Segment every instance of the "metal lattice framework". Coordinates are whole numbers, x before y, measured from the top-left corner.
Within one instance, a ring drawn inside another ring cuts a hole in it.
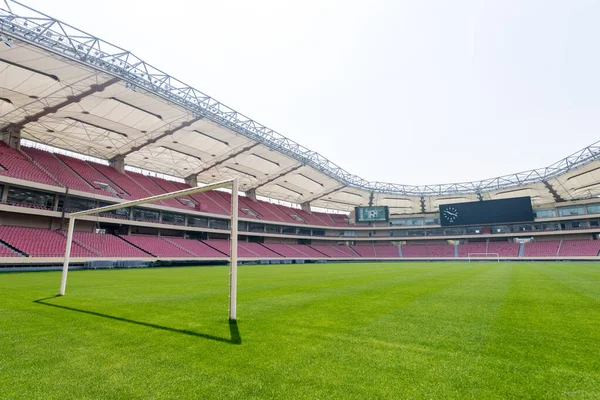
[[[370,182],[348,172],[323,156],[310,150],[238,112],[200,91],[191,87],[140,59],[132,53],[13,0],[6,0],[0,10],[0,31],[6,44],[10,46],[15,39],[44,49],[52,53],[118,78],[126,83],[127,87],[135,91],[151,93],[175,105],[182,107],[197,118],[204,118],[289,157],[337,181],[343,187],[354,188],[372,193],[422,197],[431,196],[445,196],[457,194],[474,194],[543,182],[594,161],[600,159],[600,142],[595,143],[547,167],[473,182],[429,185],[408,185],[380,182]]]

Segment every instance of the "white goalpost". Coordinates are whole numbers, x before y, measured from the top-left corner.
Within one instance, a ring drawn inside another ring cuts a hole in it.
[[[75,224],[76,219],[83,216],[98,214],[110,211],[159,201],[216,189],[221,188],[231,188],[232,192],[231,205],[230,250],[230,254],[229,261],[230,265],[229,278],[229,320],[234,322],[237,318],[237,258],[238,230],[238,178],[234,178],[205,186],[185,189],[178,191],[125,202],[108,206],[68,214],[69,222],[65,254],[59,296],[65,295],[72,243]]]
[[[500,260],[499,253],[468,253],[468,261],[471,262],[473,257],[474,258],[478,260],[493,258],[491,259],[495,259],[494,258],[499,262]]]

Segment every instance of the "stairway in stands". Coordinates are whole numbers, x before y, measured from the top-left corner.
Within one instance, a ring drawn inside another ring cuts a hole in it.
[[[520,243],[519,251],[518,253],[518,257],[523,257],[524,255],[525,247],[525,243]]]

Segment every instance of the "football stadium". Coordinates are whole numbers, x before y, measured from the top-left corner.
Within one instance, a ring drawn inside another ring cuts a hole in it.
[[[429,185],[411,185],[368,181],[143,61],[129,51],[18,2],[8,0],[0,6],[0,377],[0,398],[12,399],[319,398],[600,398],[600,169],[600,141],[547,166],[479,181]]]

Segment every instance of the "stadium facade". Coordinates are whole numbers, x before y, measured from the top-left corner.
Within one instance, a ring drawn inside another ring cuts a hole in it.
[[[0,132],[0,264],[58,264],[64,248],[65,218],[69,213],[238,177],[243,195],[240,199],[240,258],[248,261],[279,262],[351,259],[454,259],[475,254],[495,254],[508,259],[596,259],[600,250],[600,145],[596,143],[544,168],[473,182],[417,186],[366,181],[319,155],[144,62],[132,53],[21,4],[8,0],[0,10]],[[98,260],[116,263],[157,261],[220,261],[228,256],[229,193],[215,191],[84,219],[77,225],[73,255],[77,264]],[[445,227],[440,224],[439,208],[447,204],[515,198],[530,196],[536,218],[530,222]],[[357,223],[352,212],[356,206],[388,206],[391,220],[377,223]],[[334,210],[343,213],[324,213],[318,209]],[[284,206],[260,198],[286,202]]]

